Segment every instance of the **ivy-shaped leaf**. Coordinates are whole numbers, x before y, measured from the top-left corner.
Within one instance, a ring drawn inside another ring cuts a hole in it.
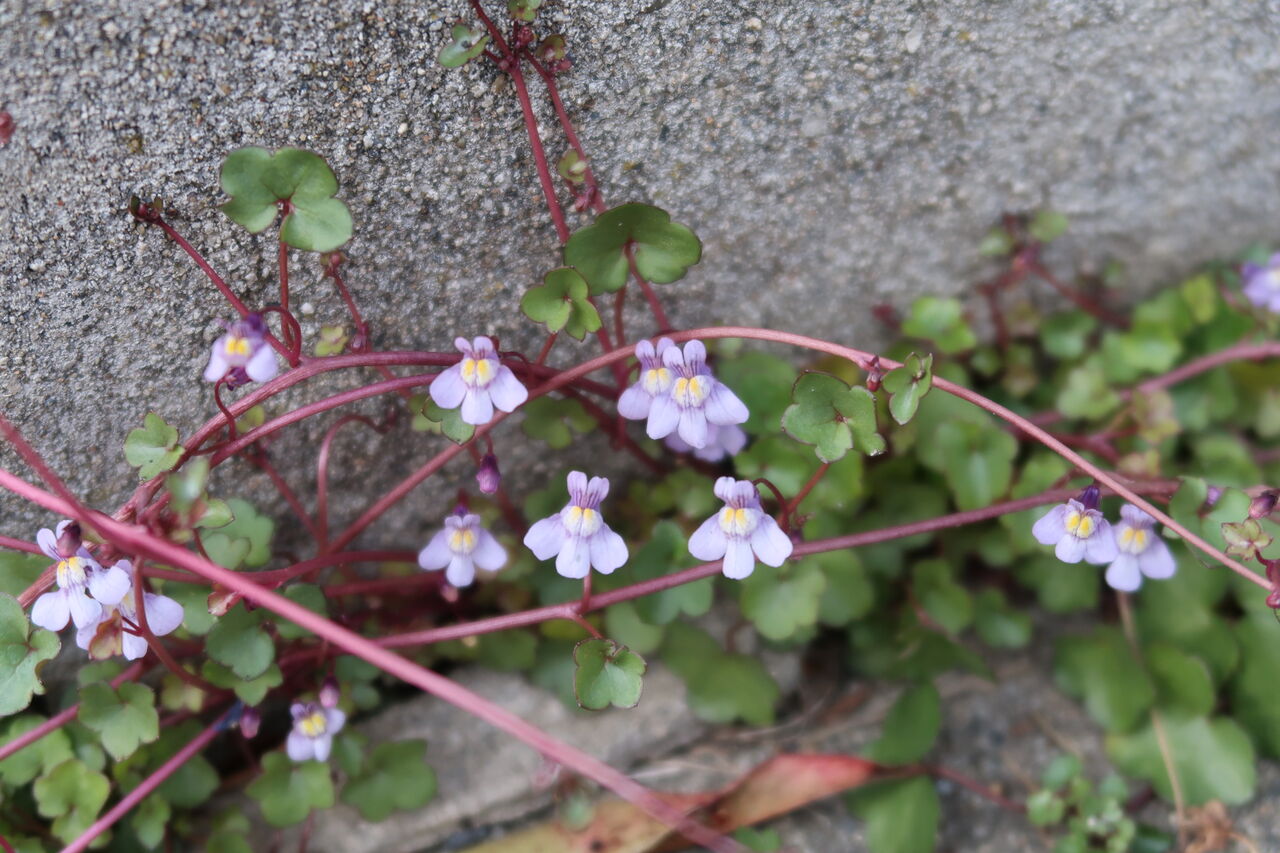
[[[220,208],[232,220],[253,233],[258,233],[272,224],[281,208],[285,211],[279,238],[288,245],[301,250],[323,252],[332,251],[348,241],[353,233],[352,218],[346,205],[334,197],[338,189],[337,178],[323,158],[312,152],[295,148],[282,148],[274,153],[259,147],[246,147],[233,152],[223,161],[220,178],[222,189],[233,198]]]
[[[131,466],[139,468],[139,479],[149,479],[172,468],[182,454],[182,448],[178,446],[178,432],[156,413],[150,412],[145,417],[143,427],[132,430],[127,436],[124,447],[125,458]]]
[[[24,786],[42,772],[46,772],[72,756],[71,742],[65,730],[55,729],[43,737],[0,761],[0,782],[13,787]],[[10,719],[0,738],[0,747],[47,722],[46,718],[31,713]]]
[[[212,560],[227,568],[236,569],[242,564],[255,568],[265,565],[271,558],[271,542],[274,531],[274,520],[261,513],[249,502],[238,498],[231,498],[226,502],[233,518],[216,532],[205,535],[202,540],[206,551]]]
[[[170,804],[162,797],[153,795],[144,799],[140,805],[130,814],[129,823],[139,841],[146,847],[155,849],[163,840],[172,811]]]
[[[300,823],[315,809],[327,809],[334,805],[334,792],[328,765],[317,761],[294,762],[281,752],[270,752],[262,758],[263,773],[247,788],[247,793],[258,801],[266,820],[273,826],[282,828]]]
[[[460,67],[483,53],[485,46],[489,40],[489,36],[479,30],[474,30],[464,25],[454,25],[451,31],[451,42],[441,50],[438,56],[439,63],[446,68],[455,68]]]
[[[588,160],[581,157],[576,150],[570,149],[557,161],[557,172],[566,181],[576,185],[584,182],[586,173],[589,166]]]
[[[472,438],[476,427],[461,420],[461,408],[449,409],[442,409],[426,394],[412,395],[407,403],[413,415],[411,425],[413,430],[443,435],[458,444],[464,444]]]
[[[33,694],[44,694],[44,687],[39,678],[39,672],[44,662],[55,658],[60,648],[60,641],[55,633],[39,628],[32,630],[22,606],[11,595],[0,595],[0,716],[12,714],[30,705]]]
[[[283,682],[283,675],[278,665],[272,662],[262,674],[250,679],[242,679],[226,666],[216,661],[205,661],[202,668],[202,674],[205,679],[216,686],[233,689],[239,699],[247,705],[252,706],[258,705],[272,688],[280,686]]]
[[[159,735],[159,717],[156,709],[154,692],[147,686],[134,682],[123,683],[116,691],[108,684],[100,682],[88,685],[80,690],[79,721],[100,735],[103,747],[118,761],[133,754],[141,744],[154,742]]]
[[[77,759],[69,759],[36,780],[32,788],[39,813],[44,817],[54,819],[52,829],[55,836],[69,843],[92,824],[110,794],[110,783],[106,776]]]
[[[1065,692],[1083,699],[1090,714],[1108,731],[1130,731],[1145,719],[1155,699],[1155,689],[1147,674],[1131,652],[1117,628],[1104,627],[1084,636],[1066,637],[1058,641],[1054,664],[1055,680]]]
[[[1255,555],[1261,556],[1262,551],[1272,543],[1272,536],[1264,531],[1257,519],[1247,519],[1242,522],[1227,522],[1221,524],[1221,534],[1227,545],[1225,553],[1232,556],[1237,556],[1246,561],[1253,559]]]
[[[688,565],[686,535],[674,521],[668,519],[657,522],[646,543],[635,553],[625,570],[630,571],[637,582],[656,578]],[[636,614],[648,624],[660,626],[668,624],[682,613],[692,617],[702,616],[711,608],[714,591],[711,577],[651,594],[634,600]]]
[[[768,672],[757,658],[741,654],[723,652],[718,644],[705,631],[678,621],[669,626],[662,650],[662,658],[686,685],[689,706],[699,718],[714,723],[729,723],[739,720],[755,726],[772,725],[775,707],[780,698],[780,691]]]
[[[1256,782],[1255,753],[1248,736],[1236,722],[1228,718],[1193,717],[1169,712],[1162,720],[1175,771],[1180,783],[1186,805],[1201,805],[1212,800],[1219,800],[1230,805],[1239,805],[1253,798]],[[1107,740],[1107,754],[1122,772],[1149,781],[1165,800],[1172,800],[1172,789],[1155,731],[1149,721],[1144,727],[1130,735],[1110,735]]]
[[[567,52],[567,45],[563,35],[553,34],[543,39],[536,48],[535,55],[544,63],[550,65],[565,59]]]
[[[891,765],[911,764],[923,758],[933,746],[941,725],[941,701],[937,690],[932,683],[925,683],[905,689],[886,715],[881,736],[867,747],[863,754],[867,758],[880,764]]]
[[[876,432],[875,397],[864,387],[851,388],[841,380],[828,374],[809,372],[801,375],[793,387],[792,396],[793,403],[783,412],[782,427],[791,436],[802,443],[814,445],[818,458],[825,462],[835,462],[856,444],[866,455],[875,455],[885,451],[885,439]]]
[[[669,214],[659,208],[637,203],[628,203],[602,213],[593,225],[583,227],[572,235],[564,247],[565,264],[577,269],[587,281],[593,295],[618,291],[630,275],[626,248],[631,247],[637,270],[642,277],[653,283],[670,283],[682,278],[690,267],[701,259],[701,243],[689,228],[671,221]]]
[[[314,584],[293,584],[283,590],[284,596],[293,601],[322,616],[328,616],[327,601],[320,587]],[[310,636],[311,632],[291,621],[280,617],[276,617],[277,632],[282,639],[292,640]]]
[[[230,610],[218,620],[210,630],[206,639],[206,650],[210,657],[230,668],[239,678],[247,680],[255,679],[264,674],[273,663],[275,648],[271,638],[261,627],[262,611],[249,611],[243,607],[237,607]]]
[[[1058,394],[1056,402],[1057,407],[1066,417],[1092,419],[1103,417],[1119,406],[1121,402],[1119,395],[1109,385],[1105,375],[1096,360],[1089,360],[1084,364],[1075,368],[1068,373],[1064,384]]]
[[[904,425],[910,421],[915,414],[921,400],[931,388],[933,355],[929,354],[922,359],[913,351],[901,366],[890,371],[883,377],[882,386],[890,394],[889,411],[894,420]]]
[[[751,576],[742,581],[740,603],[743,616],[750,620],[764,637],[779,641],[789,639],[799,632],[811,628],[818,620],[821,600],[827,585],[825,577],[818,565],[808,561],[786,565],[780,569],[758,564]]]
[[[536,286],[527,291],[521,301],[521,310],[533,321],[545,324],[549,332],[563,331],[578,340],[582,340],[589,333],[597,331],[601,326],[601,320],[596,308],[588,299],[588,284],[576,270],[569,268],[559,268],[546,273],[543,285]]]
[[[953,298],[923,297],[914,302],[908,315],[902,323],[902,334],[931,341],[935,344],[938,350],[945,354],[953,354],[973,349],[977,343],[976,337],[963,316],[963,309],[959,300]]]
[[[608,639],[596,638],[584,640],[576,645],[573,655],[576,666],[574,687],[579,706],[591,710],[600,710],[612,705],[622,708],[630,708],[638,704],[642,689],[642,678],[647,668],[646,662],[638,654]]]
[[[515,20],[527,23],[533,22],[536,18],[542,0],[508,0],[508,13]]]
[[[351,337],[345,327],[340,325],[323,325],[320,330],[314,349],[315,355],[319,357],[338,355],[344,351]]]
[[[573,432],[585,433],[593,427],[595,422],[578,401],[570,398],[561,399],[544,396],[529,401],[523,407],[525,415],[521,425],[522,431],[531,438],[544,440],[552,449],[565,449],[573,442]]]
[[[356,808],[367,821],[382,821],[394,810],[414,810],[422,807],[434,797],[437,789],[437,776],[423,758],[428,744],[424,741],[416,739],[404,741],[380,744],[369,753],[360,771],[349,780],[342,791],[341,800]]]

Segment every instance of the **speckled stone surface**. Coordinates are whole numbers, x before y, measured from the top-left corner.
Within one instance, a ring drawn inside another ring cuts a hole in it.
[[[647,201],[665,206],[702,236],[706,259],[683,283],[667,290],[675,323],[765,323],[873,345],[881,336],[866,308],[881,301],[903,308],[919,293],[958,293],[986,269],[973,247],[1001,211],[1050,205],[1071,215],[1075,227],[1051,258],[1062,268],[1121,256],[1139,289],[1276,231],[1280,106],[1266,95],[1280,78],[1280,4],[1189,4],[1163,0],[759,3],[736,0],[563,0],[547,4],[547,22],[567,36],[577,67],[562,80],[565,97],[610,202]],[[508,82],[484,66],[446,73],[433,60],[465,2],[22,2],[0,4],[0,108],[12,112],[17,130],[0,159],[0,404],[92,504],[111,509],[127,492],[132,476],[119,454],[123,437],[152,408],[186,432],[216,411],[199,371],[226,305],[175,245],[131,221],[124,210],[129,194],[162,195],[177,212],[175,222],[252,305],[273,299],[273,246],[234,227],[217,210],[216,166],[227,151],[246,144],[306,146],[324,154],[337,170],[358,225],[348,272],[379,347],[441,348],[458,333],[494,332],[509,346],[534,346],[539,333],[515,311],[520,294],[558,259]],[[339,516],[365,506],[371,482],[398,476],[434,449],[429,439],[344,439],[334,493]],[[343,312],[309,256],[297,255],[293,289],[309,336]],[[325,423],[277,443],[276,458],[303,495],[313,486],[312,452]],[[428,497],[420,494],[370,535],[383,540],[421,536]],[[45,517],[2,498],[3,532],[20,535]],[[318,382],[288,398],[294,403],[353,385],[353,375]],[[566,148],[548,111],[540,107],[550,155]],[[240,469],[229,488],[254,490],[262,477]],[[564,361],[594,351],[588,344],[556,353]]]

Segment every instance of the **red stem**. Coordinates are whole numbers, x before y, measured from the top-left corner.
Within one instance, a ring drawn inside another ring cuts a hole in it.
[[[280,305],[283,312],[289,312],[289,288],[288,265],[288,248],[284,241],[280,240],[278,244],[278,260],[280,287]]]
[[[542,79],[547,90],[556,114],[569,145],[579,156],[584,165],[583,180],[590,194],[592,206],[598,213],[608,209],[590,166],[590,162],[565,109],[554,76],[526,49],[522,53]]]
[[[312,538],[319,538],[319,532],[316,525],[308,514],[295,493],[287,483],[271,461],[267,453],[260,448],[255,448],[248,456],[251,463],[265,472],[298,519],[307,529]]]
[[[317,494],[316,513],[317,521],[315,535],[321,549],[325,548],[328,532],[328,466],[333,442],[339,430],[348,423],[361,422],[378,432],[385,432],[371,419],[363,415],[351,414],[340,418],[326,431],[319,449],[317,461]]]

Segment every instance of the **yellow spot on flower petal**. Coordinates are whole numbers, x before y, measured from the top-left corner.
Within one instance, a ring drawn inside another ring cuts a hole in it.
[[[299,720],[298,727],[301,732],[308,737],[315,738],[325,733],[327,726],[327,719],[322,711],[317,710]]]
[[[228,335],[224,346],[225,354],[229,356],[248,356],[250,353],[250,344],[247,338]]]

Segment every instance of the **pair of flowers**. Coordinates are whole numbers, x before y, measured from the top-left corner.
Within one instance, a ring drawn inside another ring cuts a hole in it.
[[[1155,518],[1133,505],[1126,503],[1121,509],[1121,521],[1113,527],[1098,509],[1100,492],[1097,486],[1088,486],[1078,498],[1053,508],[1036,522],[1032,529],[1033,536],[1042,544],[1055,546],[1055,553],[1062,562],[1077,563],[1083,560],[1095,564],[1108,564],[1105,578],[1108,585],[1119,591],[1131,592],[1140,588],[1144,576],[1153,579],[1167,579],[1176,572],[1176,562],[1168,546],[1154,531]]]
[[[53,531],[43,527],[37,534],[37,544],[46,555],[56,561],[55,579],[57,588],[38,597],[32,606],[31,621],[37,626],[56,632],[64,629],[70,620],[76,627],[76,644],[96,659],[122,654],[129,660],[141,658],[147,652],[147,641],[137,633],[139,618],[133,584],[133,568],[129,560],[120,560],[108,568],[102,567],[83,545],[79,525],[64,519]],[[183,608],[175,601],[162,595],[143,593],[148,628],[157,636],[168,634],[177,628],[183,620]]]
[[[629,555],[625,541],[605,523],[599,509],[610,488],[608,479],[573,471],[566,478],[570,499],[560,512],[535,523],[524,536],[524,543],[540,561],[555,558],[558,573],[567,578],[584,579],[593,567],[602,574],[610,574],[625,563]],[[728,578],[743,579],[753,572],[756,558],[771,566],[780,566],[792,553],[792,541],[762,509],[757,487],[751,481],[722,477],[715,482],[714,492],[726,505],[702,524],[689,539],[689,552],[700,560],[724,559],[722,571]],[[446,569],[446,577],[453,586],[466,586],[473,581],[476,567],[494,571],[506,564],[507,553],[492,535],[481,527],[479,517],[460,508],[419,554],[420,567],[430,570]]]

